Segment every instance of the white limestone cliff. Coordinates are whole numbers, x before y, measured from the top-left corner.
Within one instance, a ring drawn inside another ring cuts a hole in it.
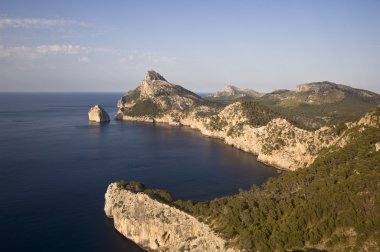
[[[212,129],[210,126],[210,118],[203,118],[196,115],[196,111],[191,113],[187,116],[181,117],[178,123],[200,131],[204,135],[221,139],[227,144],[244,151],[258,156],[258,160],[264,163],[269,164],[278,168],[288,170],[294,170],[311,164],[317,156],[318,152],[323,148],[331,145],[338,141],[339,137],[333,133],[331,128],[325,127],[315,131],[308,131],[296,127],[284,119],[278,118],[274,119],[264,126],[254,127],[247,123],[247,118],[243,115],[240,101],[228,106],[216,115],[224,126],[220,129]],[[121,116],[122,120],[153,122],[158,122],[172,124],[176,122],[170,114],[166,114],[158,118],[142,117]]]
[[[102,122],[106,122],[110,121],[110,118],[107,112],[99,105],[94,105],[96,106],[91,107],[88,113],[89,120],[92,121],[102,123]]]
[[[203,252],[226,251],[231,252],[238,251],[232,248],[227,248],[226,241],[213,232],[206,224],[200,222],[194,217],[178,209],[153,199],[142,192],[136,193],[122,188],[116,183],[111,183],[108,187],[105,197],[105,205],[104,209],[105,213],[108,217],[113,219],[116,230],[142,247],[150,251],[196,251]]]
[[[323,127],[317,130],[305,130],[297,127],[282,118],[273,119],[263,126],[254,126],[250,124],[248,119],[244,113],[244,109],[241,102],[236,102],[223,108],[212,105],[195,94],[177,85],[169,83],[160,75],[150,71],[141,83],[139,87],[119,100],[118,104],[119,110],[116,118],[124,120],[167,123],[173,125],[184,125],[200,131],[203,135],[221,139],[227,144],[247,152],[257,155],[259,161],[286,170],[295,170],[310,165],[315,159],[320,151],[324,148],[335,144],[344,145],[343,134],[336,132],[334,127]],[[161,111],[153,115],[143,115],[128,114],[128,110],[136,104],[148,100]],[[379,123],[374,115],[368,114],[359,121],[351,125],[363,124],[370,125]],[[335,88],[336,84],[325,83],[317,85],[308,84],[299,86],[297,92],[312,89],[316,86],[320,88],[333,86]]]

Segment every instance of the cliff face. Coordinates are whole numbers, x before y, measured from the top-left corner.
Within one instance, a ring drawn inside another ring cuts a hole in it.
[[[141,192],[137,193],[121,188],[117,183],[111,183],[109,186],[105,195],[105,206],[104,211],[109,218],[113,218],[115,228],[122,234],[144,248],[155,251],[237,251],[231,248],[226,248],[226,242],[212,231],[207,225],[200,222],[195,218],[188,214],[175,208],[153,199]]]
[[[204,100],[195,94],[177,85],[169,83],[160,75],[150,71],[138,87],[120,99],[118,103],[119,110],[117,119],[153,122],[160,122],[175,125],[185,125],[198,130],[204,135],[221,139],[226,143],[244,151],[258,155],[258,160],[282,169],[293,170],[306,166],[313,162],[318,153],[322,148],[327,147],[339,140],[339,135],[334,133],[333,128],[324,127],[315,131],[309,131],[298,128],[284,119],[274,118],[264,125],[252,125],[247,115],[247,109],[239,101],[223,108]]]
[[[258,155],[258,160],[282,169],[293,170],[306,166],[312,163],[321,149],[330,146],[340,139],[339,135],[335,134],[332,128],[325,127],[315,131],[309,131],[298,128],[282,118],[276,118],[270,121],[265,126],[256,126],[250,125],[248,119],[244,114],[241,102],[237,102],[228,106],[216,115],[209,118],[200,118],[193,114],[180,122],[184,124],[201,131],[201,133],[208,136],[222,139],[226,143],[244,151]],[[214,124],[217,120],[217,125]]]
[[[102,122],[106,122],[110,121],[110,119],[108,114],[100,105],[96,105],[93,107],[91,107],[88,113],[89,120],[92,121],[102,123]]]

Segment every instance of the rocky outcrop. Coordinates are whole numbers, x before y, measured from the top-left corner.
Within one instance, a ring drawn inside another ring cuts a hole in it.
[[[304,103],[316,105],[327,104],[335,104],[341,102],[345,99],[349,99],[351,103],[362,102],[372,104],[378,104],[380,101],[380,95],[366,90],[359,89],[353,88],[349,86],[341,84],[337,84],[332,82],[326,81],[321,82],[315,82],[297,85],[296,90],[294,91],[288,91],[284,93],[278,94],[272,93],[267,95],[267,98],[274,99],[281,103],[284,106],[293,106],[298,105]]]
[[[113,218],[115,228],[122,234],[144,248],[153,251],[231,251],[237,251],[234,249],[226,247],[226,241],[213,232],[206,224],[200,222],[192,216],[178,209],[153,199],[143,192],[136,193],[123,188],[117,183],[111,183],[108,187],[105,197],[105,205],[104,209],[105,213],[109,218]]]
[[[118,104],[119,110],[117,118],[127,120],[167,123],[173,125],[184,125],[198,130],[203,134],[207,136],[221,139],[226,143],[244,151],[258,155],[258,160],[282,169],[295,170],[311,163],[322,148],[332,145],[339,137],[332,133],[332,129],[325,127],[313,132],[297,128],[284,119],[277,118],[262,126],[254,126],[250,124],[241,103],[237,102],[223,108],[218,107],[206,102],[202,98],[179,86],[169,83],[160,75],[149,71],[140,86],[119,100]],[[141,107],[146,107],[145,112],[141,111]]]
[[[91,107],[88,113],[89,120],[92,121],[102,123],[102,122],[106,122],[110,121],[110,118],[107,112],[99,105],[94,105],[96,106]]]
[[[215,93],[210,95],[210,97],[218,98],[219,97],[231,97],[235,98],[248,97],[260,97],[264,95],[265,94],[263,94],[251,89],[241,89],[235,86],[231,85],[227,85],[224,89],[223,91],[219,91]]]
[[[225,143],[247,152],[252,153],[258,156],[258,160],[281,169],[294,170],[307,166],[314,161],[321,149],[338,143],[344,146],[343,130],[338,130],[334,127],[322,127],[317,130],[306,130],[297,127],[282,118],[275,118],[262,125],[253,125],[247,116],[246,109],[240,101],[223,107],[214,104],[177,85],[167,82],[161,75],[148,72],[147,77],[141,82],[140,86],[119,100],[118,105],[119,109],[117,118],[123,120],[131,120],[151,122],[160,122],[175,125],[184,125],[198,130],[203,134],[207,136],[222,139]],[[322,83],[298,87],[298,92],[303,93],[315,90],[318,86],[320,91],[331,86],[335,89],[336,84]],[[358,123],[370,125],[379,124],[377,115],[366,114]]]
[[[380,128],[380,107],[377,108],[377,109],[373,111],[368,113],[355,123],[353,124],[356,125],[362,125],[369,126],[373,127]]]
[[[315,131],[309,131],[302,129],[296,127],[284,119],[278,118],[272,120],[264,126],[253,126],[248,123],[248,120],[244,114],[240,101],[228,106],[215,116],[208,118],[200,118],[193,114],[180,122],[183,124],[199,130],[203,134],[208,136],[222,139],[227,144],[247,152],[257,155],[259,161],[266,163],[281,169],[292,170],[307,166],[312,163],[322,148],[327,147],[337,142],[341,137],[334,133],[332,128],[324,127]],[[219,127],[214,126],[215,121],[219,123]]]
[[[152,70],[149,70],[146,75],[144,80],[146,81],[150,81],[157,80],[166,81],[166,80],[163,76],[156,72]]]

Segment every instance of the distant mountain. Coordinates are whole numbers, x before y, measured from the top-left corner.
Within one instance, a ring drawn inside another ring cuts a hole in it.
[[[118,109],[117,118],[122,120],[143,121],[147,122],[166,123],[173,125],[185,125],[198,130],[204,135],[222,139],[228,144],[257,155],[259,160],[284,169],[295,170],[308,165],[315,159],[321,149],[329,146],[339,140],[340,130],[345,128],[341,125],[336,128],[330,123],[345,121],[349,118],[359,118],[376,105],[378,95],[368,91],[353,89],[346,86],[327,83],[315,83],[298,86],[297,91],[281,90],[259,97],[244,97],[236,100],[227,105],[201,97],[194,93],[178,85],[172,84],[159,74],[153,71],[148,71],[145,77],[137,88],[130,91],[118,101]],[[228,87],[225,92],[234,95],[239,93],[240,89]],[[331,114],[325,111],[334,111]]]
[[[209,97],[219,98],[222,97],[231,98],[233,99],[245,97],[261,97],[263,94],[251,89],[241,89],[235,86],[231,85],[227,85],[223,91],[219,91],[215,93],[210,95]]]
[[[354,99],[358,101],[362,101],[366,103],[374,104],[378,104],[380,101],[380,95],[370,91],[360,89],[356,89],[346,85],[332,83],[332,82],[325,81],[323,82],[316,82],[298,85],[295,91],[285,90],[277,91],[267,94],[263,98],[276,100],[280,104],[284,106],[292,106],[302,104],[311,104],[313,105],[330,104],[342,102],[343,100],[349,98]]]
[[[229,145],[256,155],[259,161],[276,167],[295,172],[286,172],[278,178],[267,182],[262,188],[254,187],[246,191],[241,190],[237,195],[228,196],[208,202],[172,201],[168,193],[152,189],[146,193],[159,201],[153,202],[154,206],[174,207],[173,212],[181,209],[207,223],[211,223],[212,228],[228,241],[228,245],[246,251],[314,251],[314,249],[333,251],[378,251],[380,240],[379,231],[380,215],[378,182],[380,178],[380,118],[379,95],[372,92],[329,82],[321,82],[298,85],[296,91],[280,90],[258,97],[241,97],[225,104],[205,99],[182,87],[171,83],[155,71],[149,71],[137,88],[129,92],[119,100],[117,118],[122,120],[141,121],[189,126],[206,136],[220,139]],[[136,211],[121,208],[121,200],[110,197],[111,201],[108,205],[120,211],[123,223],[129,223],[129,216],[134,220]],[[159,230],[150,245],[152,250],[163,244],[173,241],[165,230]],[[178,218],[167,219],[156,213],[150,216],[150,223],[165,222],[160,227],[176,225]],[[119,229],[128,237],[138,242],[146,234],[139,232],[131,232]],[[143,188],[135,183],[129,184],[124,182],[114,185],[117,193],[126,188]],[[195,238],[187,232],[176,240],[192,243]],[[239,89],[229,88],[224,92],[232,97],[238,93]],[[140,230],[141,222],[135,222],[136,230]],[[116,228],[123,226],[116,220]],[[138,205],[142,203],[138,200],[131,203]],[[143,196],[127,195],[139,199]],[[157,230],[157,226],[151,225],[152,230]],[[165,204],[160,201],[168,198]],[[162,209],[161,213],[170,212]],[[349,118],[357,118],[348,122]]]
[[[298,85],[295,91],[283,89],[275,90],[273,92],[265,94],[260,94],[260,96],[248,95],[236,95],[237,93],[230,90],[227,92],[217,92],[211,97],[206,98],[212,101],[216,101],[227,104],[230,104],[237,101],[251,99],[283,114],[300,118],[307,125],[312,128],[317,128],[325,125],[332,124],[342,121],[348,121],[355,120],[362,116],[368,111],[380,105],[380,95],[367,90],[353,88],[346,85],[332,83],[327,81],[316,82]]]
[[[180,86],[168,82],[165,78],[155,71],[148,71],[144,79],[136,89],[130,91],[118,101],[118,109],[119,107],[118,117],[126,116],[139,116],[153,118],[166,113],[168,111],[173,113],[177,111],[183,111],[191,109],[192,107],[206,102],[198,95]]]
[[[295,91],[285,90],[273,92],[260,97],[257,101],[275,110],[288,115],[297,116],[308,118],[311,124],[315,127],[319,127],[328,124],[333,124],[342,121],[350,121],[358,119],[368,111],[380,105],[380,95],[370,91],[350,87],[350,86],[325,81],[323,82],[316,82],[298,85]]]

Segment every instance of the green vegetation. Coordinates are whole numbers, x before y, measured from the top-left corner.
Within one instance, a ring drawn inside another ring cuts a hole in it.
[[[119,187],[123,189],[129,190],[135,192],[143,192],[145,189],[145,185],[140,182],[132,181],[128,181],[122,180],[117,182],[116,182],[118,186]]]
[[[286,120],[294,125],[299,128],[309,130],[314,129],[303,122],[305,121],[299,119],[299,118],[284,114],[281,113],[261,104],[258,102],[251,100],[246,100],[241,102],[243,108],[243,112],[248,119],[250,124],[254,126],[264,126],[268,124],[272,120],[276,118],[282,118]]]
[[[133,107],[129,108],[123,108],[123,111],[124,115],[133,116],[146,116],[155,117],[159,115],[162,112],[159,106],[149,99],[144,99],[142,100],[138,99]]]
[[[298,118],[302,122],[310,127],[314,128],[336,124],[340,122],[346,122],[356,120],[364,115],[368,111],[376,107],[379,101],[368,99],[367,100],[359,99],[359,97],[353,95],[347,94],[343,99],[337,102],[327,102],[320,104],[310,104],[299,101],[295,101],[286,103],[282,101],[273,99],[265,96],[256,100],[257,102],[266,106],[285,115]]]
[[[173,205],[188,212],[211,225],[226,238],[231,239],[238,247],[253,251],[270,251],[305,250],[309,248],[318,248],[336,251],[357,251],[365,247],[370,251],[378,251],[380,243],[380,152],[376,152],[374,144],[380,141],[380,130],[368,127],[358,135],[359,128],[352,129],[348,132],[352,137],[351,141],[343,148],[333,148],[325,149],[311,166],[294,172],[289,172],[269,181],[261,188],[254,186],[249,191],[241,191],[237,195],[219,198],[208,202],[175,201]]]
[[[345,123],[343,122],[341,122],[333,126],[333,130],[336,135],[341,135],[346,129],[347,131],[347,127]]]
[[[229,130],[227,132],[227,136],[234,137],[238,137],[242,135],[243,133],[243,131],[244,123],[237,123],[237,124],[229,128]]]
[[[173,200],[169,193],[155,189],[147,189],[140,182],[119,182],[120,187],[136,192],[143,192],[160,201],[185,211],[211,226],[216,231],[229,240],[231,244],[247,251],[306,251],[313,248],[331,251],[380,251],[380,151],[376,151],[375,144],[380,142],[380,128],[360,125],[350,129],[343,123],[339,123],[334,126],[334,134],[344,136],[348,141],[343,147],[335,146],[323,149],[316,160],[308,167],[292,172],[287,172],[275,179],[271,179],[261,187],[253,186],[248,191],[240,190],[238,194],[219,198],[205,202],[200,202]],[[253,125],[264,125],[273,118],[286,117],[279,113],[273,111],[258,103],[250,101],[245,101],[243,106],[247,117]],[[284,139],[276,134],[274,144],[267,146],[268,152],[285,144]],[[214,116],[212,120],[214,129],[224,127],[224,121],[220,118]],[[371,114],[371,121],[379,122],[380,108],[376,108]],[[230,134],[238,134],[240,125],[235,129],[231,130]],[[288,132],[291,137],[295,132]],[[310,148],[315,148],[310,142]]]
[[[301,124],[311,129],[316,129],[322,126],[329,126],[341,122],[353,121],[363,116],[368,110],[376,108],[380,103],[380,96],[373,93],[369,96],[362,95],[361,93],[371,93],[371,92],[355,89],[342,90],[338,87],[334,87],[334,84],[330,83],[333,87],[322,90],[318,93],[311,91],[297,92],[286,90],[275,92],[259,97],[226,96],[218,97],[207,97],[208,100],[225,104],[230,104],[239,101],[254,101]],[[329,82],[321,82],[322,87]]]
[[[274,111],[269,108],[258,103],[254,101],[243,101],[242,104],[243,112],[248,119],[250,124],[254,126],[263,126],[267,125],[270,121],[276,118],[282,118],[283,116],[279,113]]]
[[[119,187],[133,192],[135,193],[142,192],[146,194],[152,198],[153,199],[161,201],[161,202],[169,204],[173,201],[172,196],[167,192],[163,190],[159,189],[154,189],[146,188],[145,185],[139,182],[133,181],[128,181],[122,180],[117,182],[116,182]]]
[[[136,89],[128,91],[127,95],[125,96],[128,102],[131,101],[138,99],[140,97],[140,93],[141,93],[139,89]]]
[[[215,130],[220,131],[225,127],[228,125],[227,121],[226,121],[218,116],[219,115],[215,115],[210,117],[210,123],[208,125],[208,129],[211,130]]]

